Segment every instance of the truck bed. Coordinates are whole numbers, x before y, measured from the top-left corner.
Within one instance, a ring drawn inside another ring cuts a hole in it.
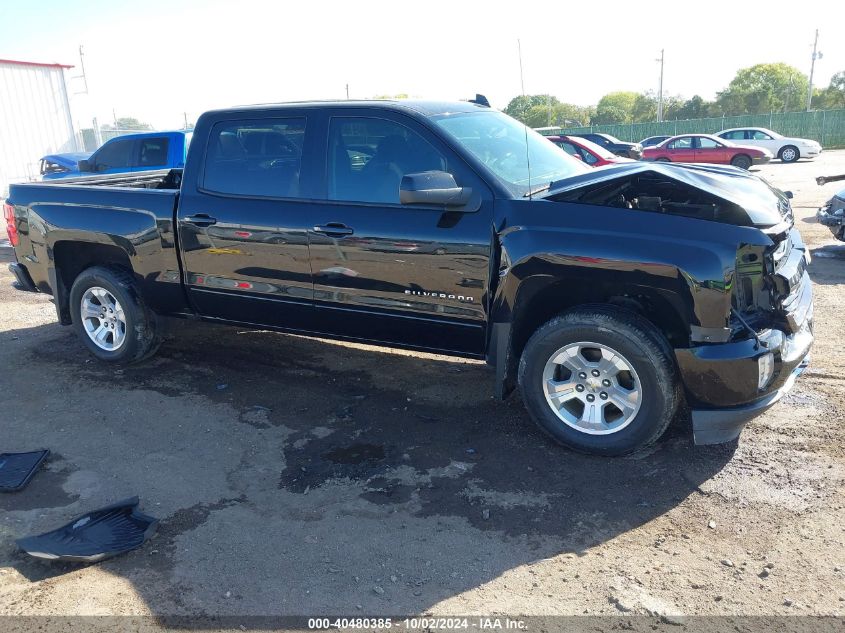
[[[165,169],[163,170],[150,170],[138,172],[73,177],[58,179],[48,179],[35,184],[85,186],[160,189],[180,189],[183,169]]]

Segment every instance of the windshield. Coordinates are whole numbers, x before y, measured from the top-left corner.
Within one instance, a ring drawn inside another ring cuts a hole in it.
[[[614,144],[622,144],[623,142],[619,139],[609,134],[604,134],[600,135],[602,136],[610,142]]]
[[[532,191],[540,190],[555,181],[589,171],[588,167],[542,136],[510,117],[498,111],[483,111],[467,113],[445,114],[433,118],[437,125],[480,161],[502,181],[515,196],[523,196]],[[530,158],[530,180],[529,175],[528,158]]]

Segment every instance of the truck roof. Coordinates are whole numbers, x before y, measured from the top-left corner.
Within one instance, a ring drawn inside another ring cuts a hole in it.
[[[474,112],[480,109],[489,110],[489,108],[472,102],[464,101],[442,101],[405,99],[397,100],[318,100],[255,104],[238,106],[214,110],[209,113],[221,113],[234,111],[269,110],[279,108],[362,108],[373,107],[401,111],[412,111],[427,116],[450,113]]]

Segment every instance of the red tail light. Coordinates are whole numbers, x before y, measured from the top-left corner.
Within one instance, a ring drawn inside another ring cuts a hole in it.
[[[19,238],[15,222],[14,206],[4,201],[3,206],[4,216],[8,238],[13,247],[18,245]]]

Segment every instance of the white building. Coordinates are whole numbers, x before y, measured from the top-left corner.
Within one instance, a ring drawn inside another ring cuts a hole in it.
[[[36,179],[39,175],[39,159],[46,154],[79,151],[73,125],[65,76],[65,71],[73,66],[0,59],[0,196],[6,197],[10,183]]]

